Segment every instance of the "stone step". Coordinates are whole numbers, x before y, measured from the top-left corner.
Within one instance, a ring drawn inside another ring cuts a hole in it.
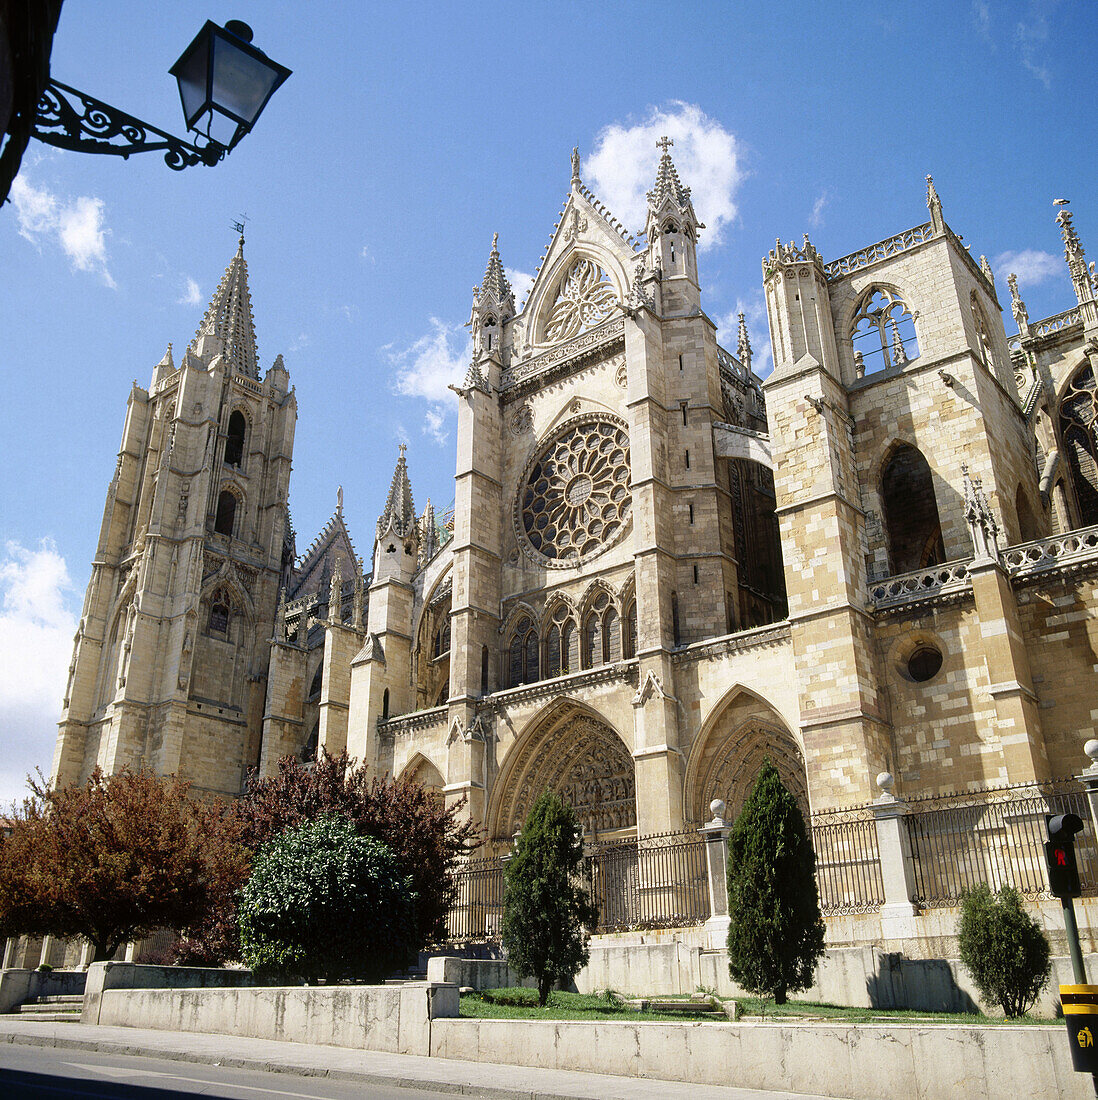
[[[84,997],[81,993],[77,995],[61,995],[41,996],[36,998],[28,999],[24,1004],[40,1004],[75,1005],[79,1006],[83,1004]]]
[[[724,1015],[723,1007],[714,1004],[710,1001],[674,999],[661,1000],[657,999],[628,999],[623,1002],[627,1007],[640,1011],[648,1011],[666,1013],[682,1013]]]
[[[39,1011],[28,1013],[20,1012],[21,1018],[32,1022],[51,1023],[55,1022],[68,1023],[79,1023],[81,1019],[81,1014],[78,1010],[74,1012],[64,1011]]]

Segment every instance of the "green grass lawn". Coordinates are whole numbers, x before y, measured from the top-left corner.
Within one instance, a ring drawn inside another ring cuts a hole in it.
[[[545,1007],[538,1007],[536,990],[525,988],[508,988],[482,991],[460,997],[460,1016],[468,1018],[620,1021],[642,1021],[727,1022],[726,1016],[706,1013],[639,1011],[625,1007],[605,995],[552,992]],[[1009,1021],[976,1013],[933,1013],[910,1010],[886,1010],[848,1007],[804,1001],[792,1001],[780,1006],[760,998],[738,998],[745,1020],[801,1019],[834,1022],[923,1022],[989,1025],[1016,1023],[1063,1026],[1061,1021],[1028,1018],[1021,1021]],[[683,997],[660,996],[660,1000],[687,999]]]

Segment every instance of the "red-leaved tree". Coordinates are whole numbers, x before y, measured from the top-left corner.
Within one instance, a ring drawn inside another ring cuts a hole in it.
[[[235,891],[247,876],[248,852],[240,842],[242,825],[234,807],[220,802],[206,803],[191,797],[187,782],[127,768],[107,777],[97,769],[85,784],[56,789],[31,781],[32,794],[12,818],[12,834],[0,841],[0,935],[84,936],[94,947],[96,959],[109,959],[123,944],[144,938],[160,927],[179,930],[201,923],[221,898]]]
[[[414,782],[372,778],[366,766],[353,766],[346,751],[334,757],[322,750],[315,764],[305,765],[291,756],[280,760],[277,774],[264,779],[251,779],[240,805],[245,840],[253,849],[287,829],[328,814],[344,814],[352,820],[358,833],[380,840],[393,852],[410,878],[417,898],[415,924],[418,947],[437,942],[444,936],[446,916],[456,896],[455,867],[461,856],[468,854],[478,839],[478,828],[459,819],[460,805],[446,807],[438,796]]]

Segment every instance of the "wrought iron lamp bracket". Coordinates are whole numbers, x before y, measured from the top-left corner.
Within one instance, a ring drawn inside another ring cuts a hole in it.
[[[132,153],[165,150],[165,164],[177,171],[199,163],[214,166],[226,155],[227,148],[214,140],[200,147],[179,139],[118,109],[59,82],[50,80],[39,101],[33,136],[48,144],[74,151],[116,155],[126,159]]]

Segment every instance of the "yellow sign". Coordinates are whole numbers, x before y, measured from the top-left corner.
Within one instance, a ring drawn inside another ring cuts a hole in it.
[[[1083,1027],[1077,1034],[1077,1040],[1081,1048],[1085,1049],[1094,1045],[1093,1035],[1088,1027]]]

